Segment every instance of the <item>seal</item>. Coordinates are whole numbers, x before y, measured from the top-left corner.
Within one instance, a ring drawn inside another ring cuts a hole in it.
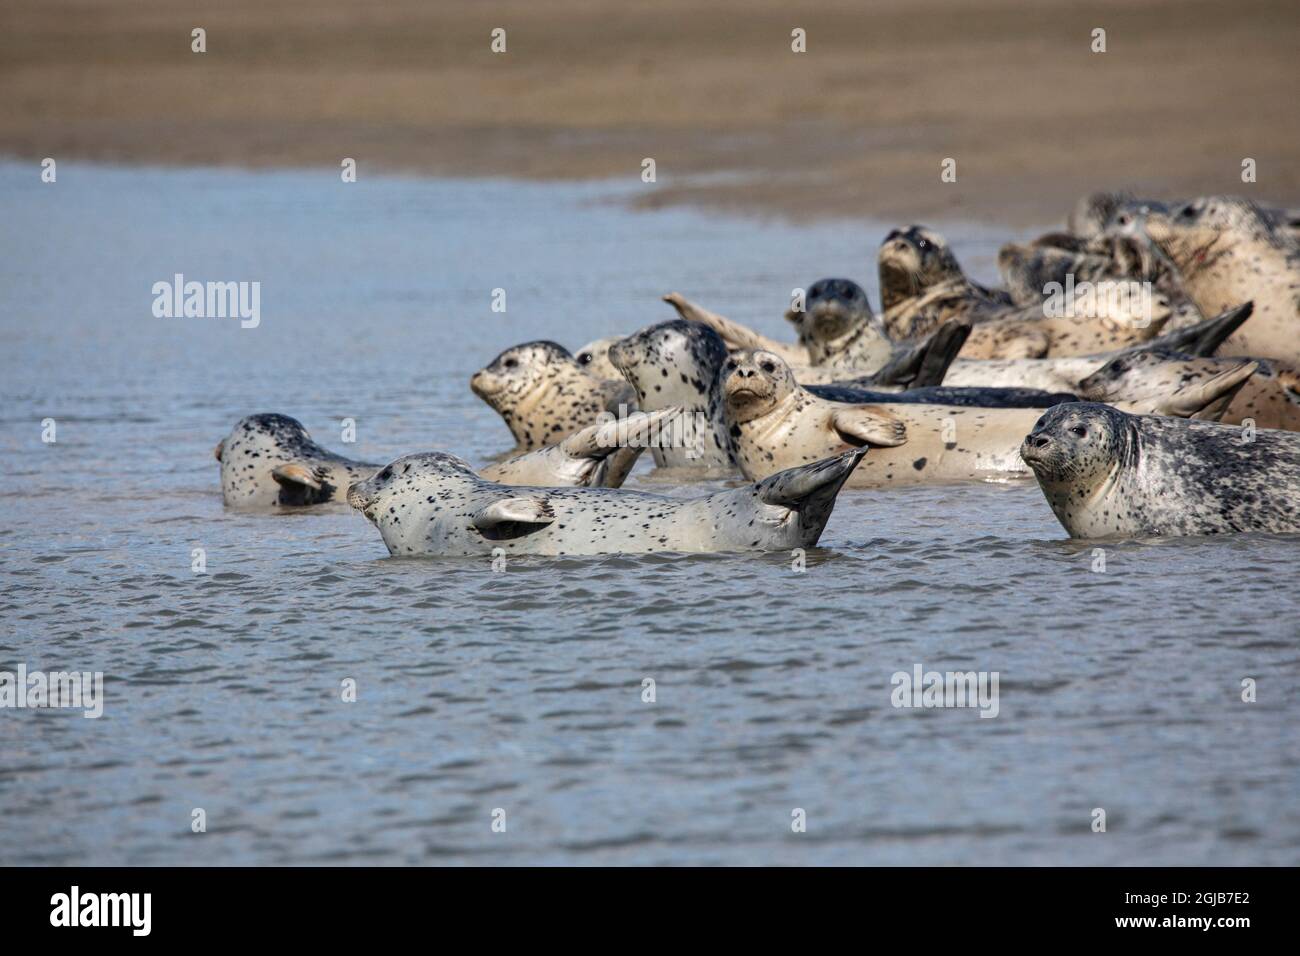
[[[1048,409],[1025,439],[1020,453],[1034,472],[1052,510],[1071,537],[1088,538],[1206,535],[1230,532],[1300,532],[1300,433],[1259,429],[1249,441],[1238,426],[1154,416],[1131,415],[1100,403],[1077,403]]]
[[[728,354],[722,338],[708,326],[680,319],[649,326],[615,343],[608,351],[609,359],[633,388],[639,408],[647,412],[678,405],[683,409],[680,441],[653,451],[658,467],[729,474],[735,470],[734,457],[722,410],[722,397],[717,385],[717,373]]]
[[[1251,322],[1231,336],[1220,351],[1222,355],[1272,358],[1300,365],[1300,245],[1277,227],[1275,219],[1248,200],[1225,197],[1208,197],[1190,201],[1166,213],[1152,212],[1144,218],[1145,232],[1178,269],[1184,286],[1203,312],[1213,313],[1245,300],[1254,300],[1255,312]]]
[[[789,309],[784,317],[796,327],[800,346],[782,344],[695,304],[674,292],[664,297],[684,318],[710,326],[721,336],[729,348],[762,348],[776,353],[797,369],[799,380],[833,381],[828,369],[861,377],[871,376],[873,386],[896,385],[907,388],[938,385],[969,334],[970,324],[962,318],[946,322],[930,335],[911,342],[894,342],[871,309],[865,291],[851,280],[834,278],[815,281],[806,291],[802,310]]]
[[[1019,477],[1029,474],[1018,454],[1020,439],[1040,414],[1039,409],[986,409],[914,404],[879,404],[849,405],[822,399],[797,384],[788,366],[774,353],[741,349],[726,360],[720,380],[737,461],[743,473],[752,480],[806,462],[819,460],[848,448],[867,446],[873,450],[849,482],[854,487],[881,487],[908,484]]]
[[[893,339],[900,341],[928,335],[949,319],[958,318],[977,323],[1006,313],[1014,304],[1006,292],[988,288],[968,278],[942,235],[923,226],[913,225],[903,229],[894,229],[884,239],[878,251],[878,267],[883,325]]]
[[[545,489],[521,496],[518,489],[481,479],[464,461],[446,453],[427,453],[401,458],[348,489],[348,502],[377,526],[391,555],[470,555],[491,553],[498,548],[514,554],[568,555],[775,550],[812,547],[817,543],[831,513],[837,493],[865,453],[861,448],[778,474],[760,482],[698,498],[684,499],[640,492],[599,489]]]
[[[1220,414],[1212,417],[1227,424],[1241,424],[1248,420],[1260,428],[1300,431],[1300,371],[1283,363],[1263,359],[1196,357],[1168,350],[1147,350],[1117,356],[1079,382],[1079,393],[1088,400],[1111,404],[1126,403],[1125,410],[1133,411],[1130,405],[1166,401],[1195,389],[1206,389],[1252,365],[1256,368],[1253,375],[1245,376],[1238,389],[1233,391]],[[1157,407],[1142,409],[1148,413],[1169,414]]]
[[[574,356],[576,362],[589,374],[601,380],[610,381],[622,381],[621,373],[608,361],[608,350],[620,337],[614,336],[594,340],[581,348]]]
[[[489,365],[475,373],[470,380],[470,389],[501,415],[516,441],[516,453],[535,450],[601,420],[602,416],[630,406],[632,394],[625,382],[599,379],[587,374],[565,348],[551,341],[535,341],[515,346],[500,353]]]
[[[267,413],[242,418],[213,451],[220,464],[223,502],[230,507],[258,509],[307,506],[340,499],[348,486],[375,473],[383,466],[340,456],[315,443],[300,422],[283,414]],[[659,428],[681,410],[669,408],[650,415],[635,413],[623,420],[603,422],[578,431],[561,442],[484,468],[483,475],[494,480],[515,485],[619,487],[646,446],[654,441]]]

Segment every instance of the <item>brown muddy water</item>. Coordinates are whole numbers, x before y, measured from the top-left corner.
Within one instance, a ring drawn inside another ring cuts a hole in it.
[[[893,222],[794,224],[671,211],[627,212],[641,187],[369,178],[346,186],[331,172],[162,171],[59,164],[57,184],[42,184],[33,165],[0,164],[0,503],[0,669],[102,671],[104,716],[52,709],[0,709],[0,864],[546,863],[697,864],[1294,864],[1300,861],[1300,624],[1295,537],[1259,535],[1107,545],[1103,572],[1090,545],[1069,542],[1032,483],[845,492],[803,574],[787,554],[516,559],[500,574],[485,560],[392,560],[372,526],[344,506],[273,517],[224,510],[211,448],[243,414],[275,410],[297,417],[327,446],[376,461],[437,447],[481,463],[510,445],[505,425],[468,391],[467,377],[507,345],[545,337],[571,347],[673,316],[656,298],[671,289],[776,335],[790,289],[830,274],[858,278],[875,294],[874,248]],[[179,273],[188,279],[260,281],[260,325],[244,330],[235,319],[154,318],[152,286]],[[892,674],[924,670],[998,672],[998,711],[892,707]],[[971,272],[991,280],[1000,234],[969,225],[938,222]],[[490,311],[494,288],[507,290],[507,313]],[[356,420],[356,444],[340,441],[345,418]],[[1242,702],[1242,679],[1256,680],[1257,701]],[[193,549],[204,549],[207,573],[193,573]],[[1106,832],[1093,832],[1094,809],[1106,810]]]

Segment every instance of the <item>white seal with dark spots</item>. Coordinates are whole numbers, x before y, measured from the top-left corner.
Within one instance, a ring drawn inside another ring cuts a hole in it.
[[[1054,407],[1041,417],[1023,443],[1021,454],[1034,472],[1052,510],[1073,538],[1180,536],[1252,531],[1271,532],[1300,532],[1300,433],[1261,429],[1249,434],[1240,427],[1174,418],[1131,415],[1100,403],[1078,403]]]
[[[444,453],[427,453],[401,458],[348,490],[348,501],[377,526],[391,555],[485,555],[501,547],[506,553],[552,555],[670,552],[715,552],[804,548],[815,546],[833,509],[836,495],[865,452],[861,449],[783,472],[761,482],[699,498],[685,499],[638,492],[601,489],[543,489],[529,493],[480,478],[464,461]]]
[[[599,422],[606,413],[616,414],[632,405],[632,391],[624,381],[602,380],[588,374],[561,345],[549,341],[536,341],[512,347],[499,354],[490,364],[473,375],[470,382],[471,390],[501,415],[516,441],[516,451],[530,451],[556,442],[580,429]]]

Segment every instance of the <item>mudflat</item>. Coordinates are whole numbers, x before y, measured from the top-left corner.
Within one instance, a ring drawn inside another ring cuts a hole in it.
[[[335,167],[348,156],[366,170],[565,179],[640,175],[644,157],[656,159],[657,180],[640,201],[647,205],[687,202],[802,217],[869,215],[903,220],[968,218],[1013,224],[1059,219],[1075,196],[1090,189],[1126,187],[1168,196],[1227,191],[1290,204],[1300,197],[1300,133],[1294,120],[1300,82],[1295,66],[1300,7],[1292,1],[1119,0],[1082,5],[1064,0],[883,0],[879,2],[760,0],[456,2],[449,0],[231,0],[204,10],[161,0],[96,5],[72,0],[6,0],[0,37],[0,152],[27,158],[50,156],[134,163]],[[191,30],[206,29],[206,53],[191,52]],[[957,182],[940,182],[943,159],[956,159]],[[1258,182],[1242,184],[1241,163],[1256,160]],[[491,51],[491,32],[506,30],[506,53]],[[1106,53],[1093,52],[1093,29],[1106,30]],[[794,29],[806,32],[806,53],[791,51]]]

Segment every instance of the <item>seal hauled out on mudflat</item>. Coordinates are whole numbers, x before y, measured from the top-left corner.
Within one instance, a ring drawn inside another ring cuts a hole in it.
[[[275,413],[246,416],[213,451],[221,466],[223,500],[228,507],[261,508],[310,505],[341,499],[349,485],[372,475],[383,466],[345,458],[317,445],[297,419]],[[482,474],[489,479],[515,485],[619,487],[658,428],[680,411],[669,407],[652,415],[634,414],[625,419],[597,424],[579,431],[556,444],[484,468]]]
[[[559,555],[662,552],[711,552],[805,548],[815,546],[833,509],[836,494],[866,452],[860,449],[788,471],[754,484],[690,500],[638,492],[597,489],[542,489],[522,496],[518,489],[480,479],[464,461],[443,452],[402,457],[371,477],[350,487],[347,501],[378,526],[391,555],[469,555],[491,553],[496,547],[517,554]]]
[[[1242,301],[1254,300],[1255,312],[1251,322],[1230,337],[1219,354],[1274,358],[1300,365],[1300,246],[1277,226],[1275,219],[1247,200],[1210,196],[1186,203],[1165,213],[1152,211],[1144,220],[1145,233],[1171,259],[1179,272],[1185,289],[1204,313],[1214,313]]]
[[[603,413],[618,413],[620,405],[631,406],[632,390],[622,381],[604,381],[587,374],[562,345],[549,341],[535,341],[515,346],[500,353],[490,364],[473,375],[470,382],[471,390],[501,415],[516,440],[516,451],[530,451],[540,448],[601,420]]]
[[[1258,429],[1249,441],[1241,427],[1157,416],[1134,416],[1098,403],[1078,403],[1054,407],[1042,416],[1022,444],[1021,455],[1034,472],[1052,509],[1071,537],[1086,538],[1203,535],[1231,532],[1300,532],[1300,433]]]

